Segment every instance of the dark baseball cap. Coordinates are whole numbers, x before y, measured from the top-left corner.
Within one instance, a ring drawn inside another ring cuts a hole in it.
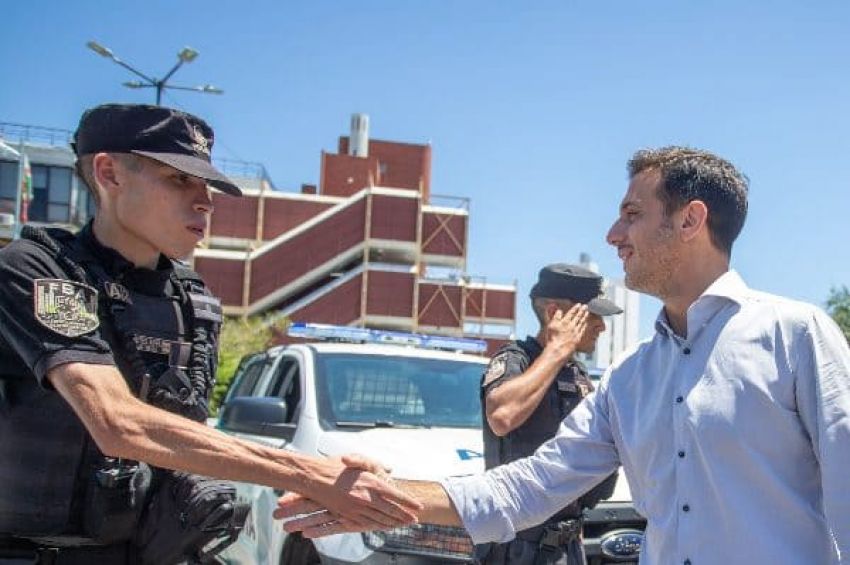
[[[544,298],[569,300],[573,302],[586,304],[590,312],[602,316],[619,314],[624,311],[612,301],[603,297],[603,278],[598,274],[581,266],[560,263],[548,265],[540,270],[537,282],[530,291],[530,298]]]
[[[190,175],[206,180],[208,184],[231,195],[241,196],[241,191],[234,182],[212,166],[210,155],[214,140],[213,130],[205,121],[193,115],[166,107],[138,104],[105,104],[84,111],[71,144],[77,157],[100,152],[131,153],[141,155],[165,164]]]

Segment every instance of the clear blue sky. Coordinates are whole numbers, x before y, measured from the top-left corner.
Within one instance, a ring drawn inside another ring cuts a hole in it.
[[[832,285],[850,284],[850,158],[850,3],[837,1],[587,2],[402,1],[232,2],[186,1],[113,2],[6,2],[0,39],[0,120],[73,129],[83,108],[107,101],[152,102],[153,91],[122,88],[134,76],[84,47],[93,38],[147,74],[162,75],[175,61],[176,51],[188,44],[201,55],[174,76],[173,84],[212,83],[226,90],[223,97],[171,91],[163,101],[204,116],[217,129],[217,156],[264,162],[279,189],[296,190],[302,182],[318,182],[320,149],[335,150],[337,136],[347,133],[350,113],[368,112],[374,138],[433,144],[433,193],[471,197],[469,270],[494,282],[519,282],[519,332],[533,330],[533,315],[523,300],[541,264],[574,260],[587,251],[607,275],[620,276],[620,262],[603,240],[626,186],[625,161],[639,147],[682,143],[713,150],[735,162],[751,179],[750,216],[733,254],[733,264],[752,286],[822,305]],[[648,335],[659,303],[643,300],[641,334]]]

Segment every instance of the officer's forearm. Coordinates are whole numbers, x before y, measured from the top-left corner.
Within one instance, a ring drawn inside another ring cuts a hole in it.
[[[155,466],[186,471],[220,478],[267,485],[277,488],[312,493],[323,484],[332,484],[342,465],[242,441],[201,424],[145,404],[134,397],[115,367],[72,363],[52,369],[48,376],[54,386],[71,405],[103,452],[111,456],[144,461]]]

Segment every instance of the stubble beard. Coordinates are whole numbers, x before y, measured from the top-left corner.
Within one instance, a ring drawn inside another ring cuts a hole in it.
[[[643,265],[633,265],[631,270],[625,272],[624,282],[629,289],[656,297],[662,300],[669,295],[673,286],[673,275],[679,263],[679,253],[674,245],[673,237],[674,233],[672,223],[668,221],[662,224],[655,233],[653,238],[644,246],[649,252],[642,255]]]

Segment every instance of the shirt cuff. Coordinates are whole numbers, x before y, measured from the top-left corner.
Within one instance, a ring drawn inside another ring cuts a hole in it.
[[[76,362],[99,365],[116,365],[112,352],[83,351],[77,350],[60,350],[43,356],[36,363],[33,371],[37,379],[39,384],[43,388],[50,389],[54,388],[47,379],[47,373],[52,369],[60,365]]]
[[[508,542],[516,536],[513,526],[499,506],[497,498],[485,475],[480,474],[460,477],[447,477],[440,482],[457,510],[463,524],[475,544],[494,542]]]

